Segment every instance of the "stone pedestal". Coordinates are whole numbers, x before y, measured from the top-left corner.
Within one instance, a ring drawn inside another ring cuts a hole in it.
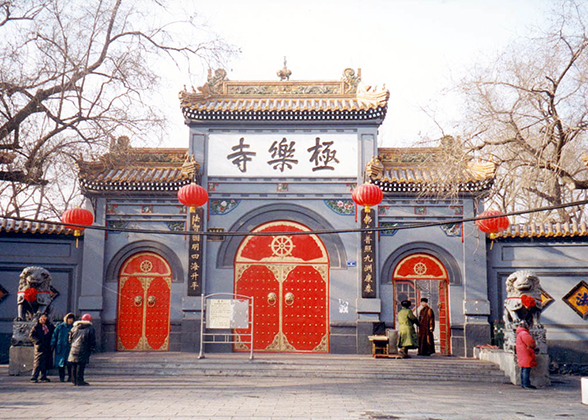
[[[26,374],[32,371],[33,367],[34,355],[34,348],[31,346],[11,346],[9,350],[9,375],[14,376],[18,376]]]
[[[514,385],[521,386],[520,375],[520,371],[515,354],[499,349],[482,349],[474,348],[474,357],[497,364]],[[546,387],[550,385],[549,372],[549,356],[546,354],[536,354],[538,366],[532,368],[530,378],[531,384],[537,387]]]

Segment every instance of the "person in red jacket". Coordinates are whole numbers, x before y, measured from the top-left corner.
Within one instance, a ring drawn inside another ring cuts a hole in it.
[[[531,385],[530,380],[530,374],[531,368],[537,366],[535,351],[536,345],[535,341],[528,331],[528,324],[524,321],[522,321],[516,331],[516,353],[518,361],[518,364],[521,368],[521,386],[526,389],[535,389],[536,387]]]

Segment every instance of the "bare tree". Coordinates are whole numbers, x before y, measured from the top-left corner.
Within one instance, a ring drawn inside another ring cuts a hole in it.
[[[170,13],[164,1],[88,0],[0,0],[0,170],[0,212],[6,215],[32,215],[47,217],[59,215],[75,195],[71,183],[75,159],[83,155],[103,153],[113,139],[122,134],[132,135],[133,139],[155,138],[154,133],[165,128],[166,116],[152,103],[151,94],[161,80],[162,63],[180,64],[203,63],[206,67],[220,64],[236,50],[203,29],[195,14],[179,21]]]
[[[588,34],[586,30],[588,11],[585,2],[565,0],[556,4],[551,22],[552,26],[539,36],[519,40],[490,65],[477,68],[459,85],[465,95],[466,108],[461,139],[463,152],[467,156],[493,161],[498,166],[495,189],[490,199],[493,206],[506,210],[556,205],[587,197],[588,188],[588,169],[581,156],[588,153]],[[562,209],[553,212],[529,215],[529,220],[542,221],[578,221],[584,216],[583,209]]]

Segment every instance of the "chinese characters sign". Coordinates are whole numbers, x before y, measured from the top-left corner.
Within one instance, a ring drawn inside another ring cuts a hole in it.
[[[208,172],[210,176],[256,176],[279,177],[357,177],[357,135],[351,134],[332,134],[328,133],[300,134],[279,133],[273,134],[245,134],[210,134],[208,158],[209,166]]]
[[[579,283],[563,297],[563,301],[572,309],[579,315],[584,319],[588,319],[588,284],[584,281],[582,281]]]
[[[202,293],[202,261],[203,239],[202,235],[191,234],[189,238],[189,250],[188,287],[187,296],[200,296]],[[203,214],[203,210],[201,207],[197,207],[194,213],[189,213],[189,230],[194,231],[202,231]]]
[[[374,231],[361,232],[361,256],[362,260],[361,269],[361,278],[362,298],[376,298],[375,273],[376,268],[375,259],[375,246],[376,236]],[[374,213],[373,211],[367,212],[363,208],[361,211],[361,229],[372,228],[375,226]]]

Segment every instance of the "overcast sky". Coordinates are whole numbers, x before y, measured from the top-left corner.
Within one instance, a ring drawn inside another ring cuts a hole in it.
[[[544,25],[552,2],[548,0],[242,0],[223,0],[217,1],[188,1],[182,6],[205,17],[211,29],[231,43],[241,48],[242,53],[228,64],[228,79],[233,80],[278,80],[276,73],[282,66],[285,55],[292,74],[290,80],[339,80],[345,67],[362,68],[362,81],[369,85],[386,86],[391,92],[386,120],[380,129],[379,144],[385,147],[401,147],[415,145],[424,138],[439,138],[442,134],[423,109],[427,109],[444,127],[451,127],[451,121],[461,116],[458,100],[444,92],[453,85],[477,62],[487,60],[506,48],[510,41],[528,35],[530,27]],[[200,86],[205,83],[205,74],[196,71],[190,79],[187,73],[175,75],[166,85],[165,98],[172,122],[172,129],[167,146],[187,147],[188,132],[183,123],[176,93],[185,85]]]

